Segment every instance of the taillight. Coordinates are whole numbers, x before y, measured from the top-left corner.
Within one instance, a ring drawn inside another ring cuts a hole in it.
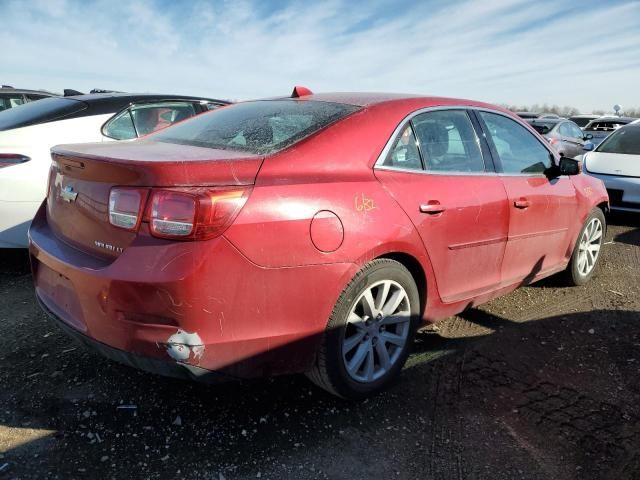
[[[548,142],[552,145],[557,145],[555,144],[559,143],[559,140],[555,138],[547,138]]]
[[[2,168],[14,165],[25,163],[31,160],[30,157],[23,155],[19,154],[7,153],[0,153],[0,168]]]
[[[244,205],[250,192],[250,188],[236,187],[232,188],[191,188],[164,190],[153,190],[148,213],[151,234],[158,237],[165,238],[188,240],[203,240],[220,235],[233,221]]]
[[[109,199],[109,222],[113,225],[117,227],[129,230],[136,230],[142,217],[142,212],[147,194],[147,190],[130,188],[117,187],[111,189]]]

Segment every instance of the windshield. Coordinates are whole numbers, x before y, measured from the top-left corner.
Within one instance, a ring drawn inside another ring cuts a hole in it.
[[[571,117],[569,120],[573,121],[575,123],[580,127],[585,127],[591,120],[590,118],[586,117]]]
[[[212,148],[245,151],[257,154],[269,154],[283,149],[353,112],[358,111],[358,107],[343,104],[303,100],[269,100],[247,102],[229,106],[192,118],[151,136],[153,140],[164,142]]]
[[[86,109],[87,105],[82,101],[59,97],[52,97],[20,105],[0,112],[0,131],[23,127],[53,121],[70,115]]]
[[[599,145],[595,150],[595,152],[640,155],[640,128],[622,128],[617,131],[606,138],[604,142]]]

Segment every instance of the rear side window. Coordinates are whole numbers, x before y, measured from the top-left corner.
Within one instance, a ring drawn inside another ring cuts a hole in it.
[[[9,109],[23,104],[24,102],[22,95],[16,94],[14,95],[0,95],[0,111]]]
[[[412,122],[419,143],[426,171],[461,172],[483,172],[485,168],[477,136],[466,111],[462,110],[443,110],[439,111],[428,112],[415,116]]]
[[[397,168],[413,170],[422,170],[422,164],[415,136],[411,125],[407,125],[402,131],[394,143],[387,157],[383,163],[383,165]]]
[[[640,128],[631,128],[630,127],[621,129],[607,137],[596,149],[595,151],[605,153],[611,153],[635,155],[640,155]]]
[[[54,121],[71,116],[86,109],[88,105],[81,101],[68,98],[58,97],[52,97],[43,99],[39,101],[26,103],[18,108],[13,108],[6,111],[0,116],[0,131]]]
[[[49,96],[48,95],[30,94],[26,94],[27,100],[30,101],[35,101],[40,100],[45,98],[49,98]]]
[[[486,126],[490,139],[499,158],[504,173],[515,174],[542,174],[547,168],[551,167],[551,154],[531,132],[515,121],[502,115],[486,112],[478,111]]]
[[[155,132],[167,127],[177,122],[191,117],[196,114],[195,108],[192,103],[184,102],[163,102],[161,103],[135,105],[122,112],[111,120],[107,122],[103,128],[103,134],[108,137],[119,140],[133,139],[137,137]]]
[[[212,148],[245,151],[258,154],[270,154],[285,148],[351,113],[357,111],[358,107],[343,104],[305,100],[270,100],[248,102],[227,106],[193,118],[173,127],[165,132],[154,134],[153,139],[157,141]]]

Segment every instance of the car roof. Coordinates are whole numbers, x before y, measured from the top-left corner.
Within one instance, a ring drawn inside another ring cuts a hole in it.
[[[560,123],[566,121],[571,121],[564,118],[548,117],[542,117],[544,118],[527,119],[526,121],[531,124],[533,125],[540,124],[555,124]]]
[[[456,98],[400,93],[364,92],[336,92],[332,93],[322,93],[306,95],[298,97],[278,97],[267,100],[304,100],[330,102],[347,104],[367,108],[385,105],[394,105],[408,109],[415,109],[439,106],[465,106],[487,108],[493,110],[505,112],[513,116],[514,114],[506,109],[498,106],[482,102],[472,100]]]
[[[630,117],[606,116],[602,116],[595,119],[593,120],[596,121],[606,121],[622,123],[629,123],[637,119],[636,118]]]
[[[109,113],[117,111],[123,108],[130,103],[137,102],[149,102],[178,100],[207,101],[223,104],[229,104],[229,101],[203,97],[197,97],[184,95],[166,94],[134,93],[97,93],[93,94],[88,94],[71,96],[67,96],[63,98],[85,102],[92,115],[103,113]]]
[[[16,88],[9,86],[3,85],[0,89],[0,93],[7,93],[30,94],[36,94],[50,96],[60,96],[57,94],[43,90],[38,90],[26,89]]]
[[[576,114],[578,115],[573,115],[569,117],[569,119],[574,118],[590,118],[594,119],[599,118],[601,117],[599,115],[591,114]]]

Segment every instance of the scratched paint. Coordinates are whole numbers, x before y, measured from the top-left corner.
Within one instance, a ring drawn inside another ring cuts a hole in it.
[[[205,351],[205,347],[201,338],[197,333],[190,333],[178,328],[176,333],[170,336],[165,344],[168,355],[176,361],[185,363],[192,362],[198,363]]]

